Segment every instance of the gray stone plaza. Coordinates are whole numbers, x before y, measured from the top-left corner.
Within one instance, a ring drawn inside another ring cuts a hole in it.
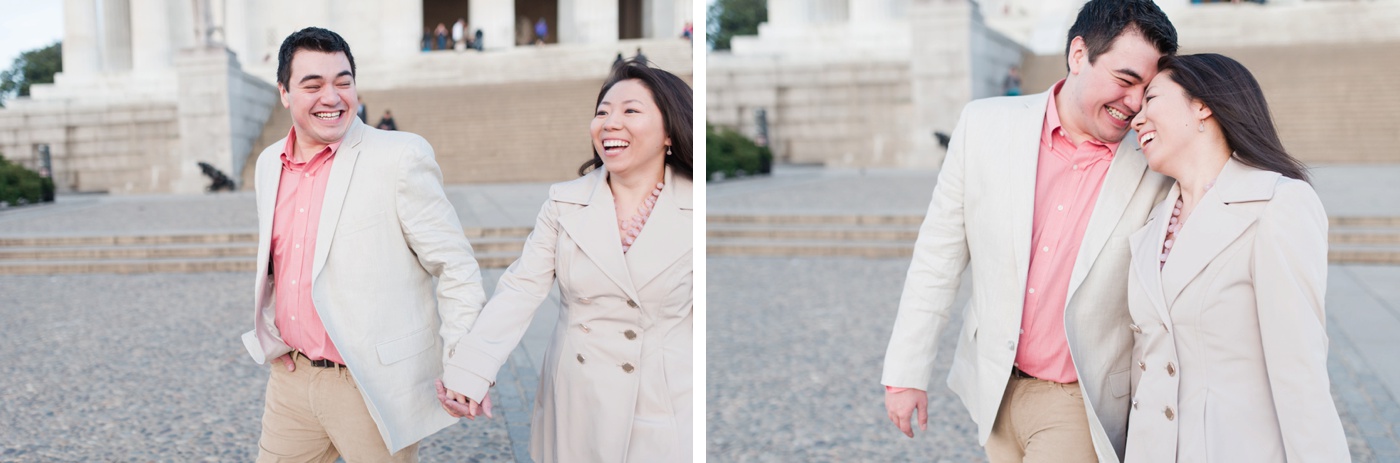
[[[896,222],[922,217],[937,176],[934,170],[863,170],[781,166],[774,175],[708,184],[707,331],[707,454],[710,461],[986,461],[967,411],[945,385],[961,315],[971,282],[965,277],[951,324],[944,332],[931,388],[929,429],[908,440],[887,420],[880,381],[883,360],[910,258],[880,256],[887,245],[873,241],[862,244],[859,237],[889,232]],[[1400,351],[1400,295],[1400,264],[1331,264],[1327,300],[1330,378],[1355,462],[1400,462],[1400,359],[1393,354]],[[1331,217],[1399,217],[1400,165],[1332,165],[1313,167],[1313,181]],[[804,236],[821,246],[798,247]],[[861,221],[880,222],[856,230]],[[856,236],[837,242],[829,236]],[[825,252],[832,248],[847,248],[850,252]],[[794,222],[785,228],[775,217]],[[1380,246],[1367,251],[1384,253],[1387,247]],[[1381,236],[1394,237],[1393,227]]]
[[[255,365],[238,339],[252,324],[252,274],[248,272],[195,273],[0,275],[0,418],[0,461],[33,462],[64,461],[252,461],[256,456],[268,366]],[[0,210],[0,237],[39,236],[85,236],[256,230],[255,210],[251,193],[194,196],[62,196],[56,204]],[[423,461],[528,461],[529,419],[542,358],[558,309],[557,295],[546,301],[492,390],[496,418],[461,422],[425,440],[419,449]],[[448,195],[466,227],[530,227],[547,190],[546,183],[448,187]],[[489,296],[504,269],[488,268],[482,272]]]

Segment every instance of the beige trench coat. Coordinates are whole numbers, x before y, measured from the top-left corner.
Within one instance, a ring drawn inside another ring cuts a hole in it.
[[[1189,217],[1164,267],[1159,267],[1159,255],[1179,189],[1177,185],[1153,211],[1144,227],[1132,235],[1129,304],[1134,334],[1132,396],[1126,462],[1344,462],[1350,459],[1341,424],[1329,391],[1324,305],[1327,269],[1328,219],[1316,194],[1307,183],[1250,167],[1231,159]]]
[[[682,462],[691,460],[692,398],[692,182],[667,168],[664,187],[653,212],[635,243],[626,254],[622,253],[613,198],[603,168],[575,180],[553,185],[520,259],[510,266],[473,328],[449,353],[444,380],[448,388],[480,400],[524,332],[558,277],[562,306],[546,356],[532,422],[531,453],[536,462]]]

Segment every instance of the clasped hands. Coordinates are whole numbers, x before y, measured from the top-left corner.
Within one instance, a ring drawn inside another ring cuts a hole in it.
[[[489,418],[493,417],[491,400],[488,391],[483,397],[480,403],[454,391],[447,389],[440,378],[436,382],[437,396],[444,410],[455,418],[467,418],[473,420],[479,414],[483,414]]]

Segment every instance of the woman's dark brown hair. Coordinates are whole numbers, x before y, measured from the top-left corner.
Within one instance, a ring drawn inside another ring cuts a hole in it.
[[[1250,72],[1240,63],[1222,54],[1201,54],[1163,57],[1159,63],[1159,72],[1168,74],[1172,81],[1184,88],[1187,98],[1199,100],[1211,110],[1236,158],[1242,163],[1256,168],[1277,172],[1287,177],[1308,181],[1307,167],[1286,152],[1280,140],[1261,88]]]
[[[663,117],[663,128],[672,142],[670,155],[665,155],[665,162],[675,172],[693,180],[693,150],[692,146],[693,132],[692,123],[693,95],[691,87],[675,75],[663,70],[649,67],[644,59],[640,60],[634,58],[620,62],[614,66],[611,74],[599,92],[595,108],[614,85],[624,80],[635,79],[642,83],[650,92]],[[582,165],[578,170],[580,176],[605,165],[595,147],[593,154],[593,158]]]

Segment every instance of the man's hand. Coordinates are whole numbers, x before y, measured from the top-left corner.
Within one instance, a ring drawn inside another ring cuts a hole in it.
[[[284,363],[288,372],[293,372],[295,369],[295,364],[290,352],[274,359],[274,362],[279,362]]]
[[[478,403],[463,395],[446,388],[440,379],[436,381],[437,394],[443,408],[452,416],[458,418],[465,417],[472,420],[479,414],[484,414],[489,418],[493,417],[491,400],[488,392],[483,398],[482,402]]]
[[[918,389],[908,389],[898,392],[885,392],[885,402],[889,419],[908,437],[914,437],[911,421],[914,410],[918,411],[919,426],[921,431],[927,431],[928,413],[927,408],[928,404],[926,392]]]

